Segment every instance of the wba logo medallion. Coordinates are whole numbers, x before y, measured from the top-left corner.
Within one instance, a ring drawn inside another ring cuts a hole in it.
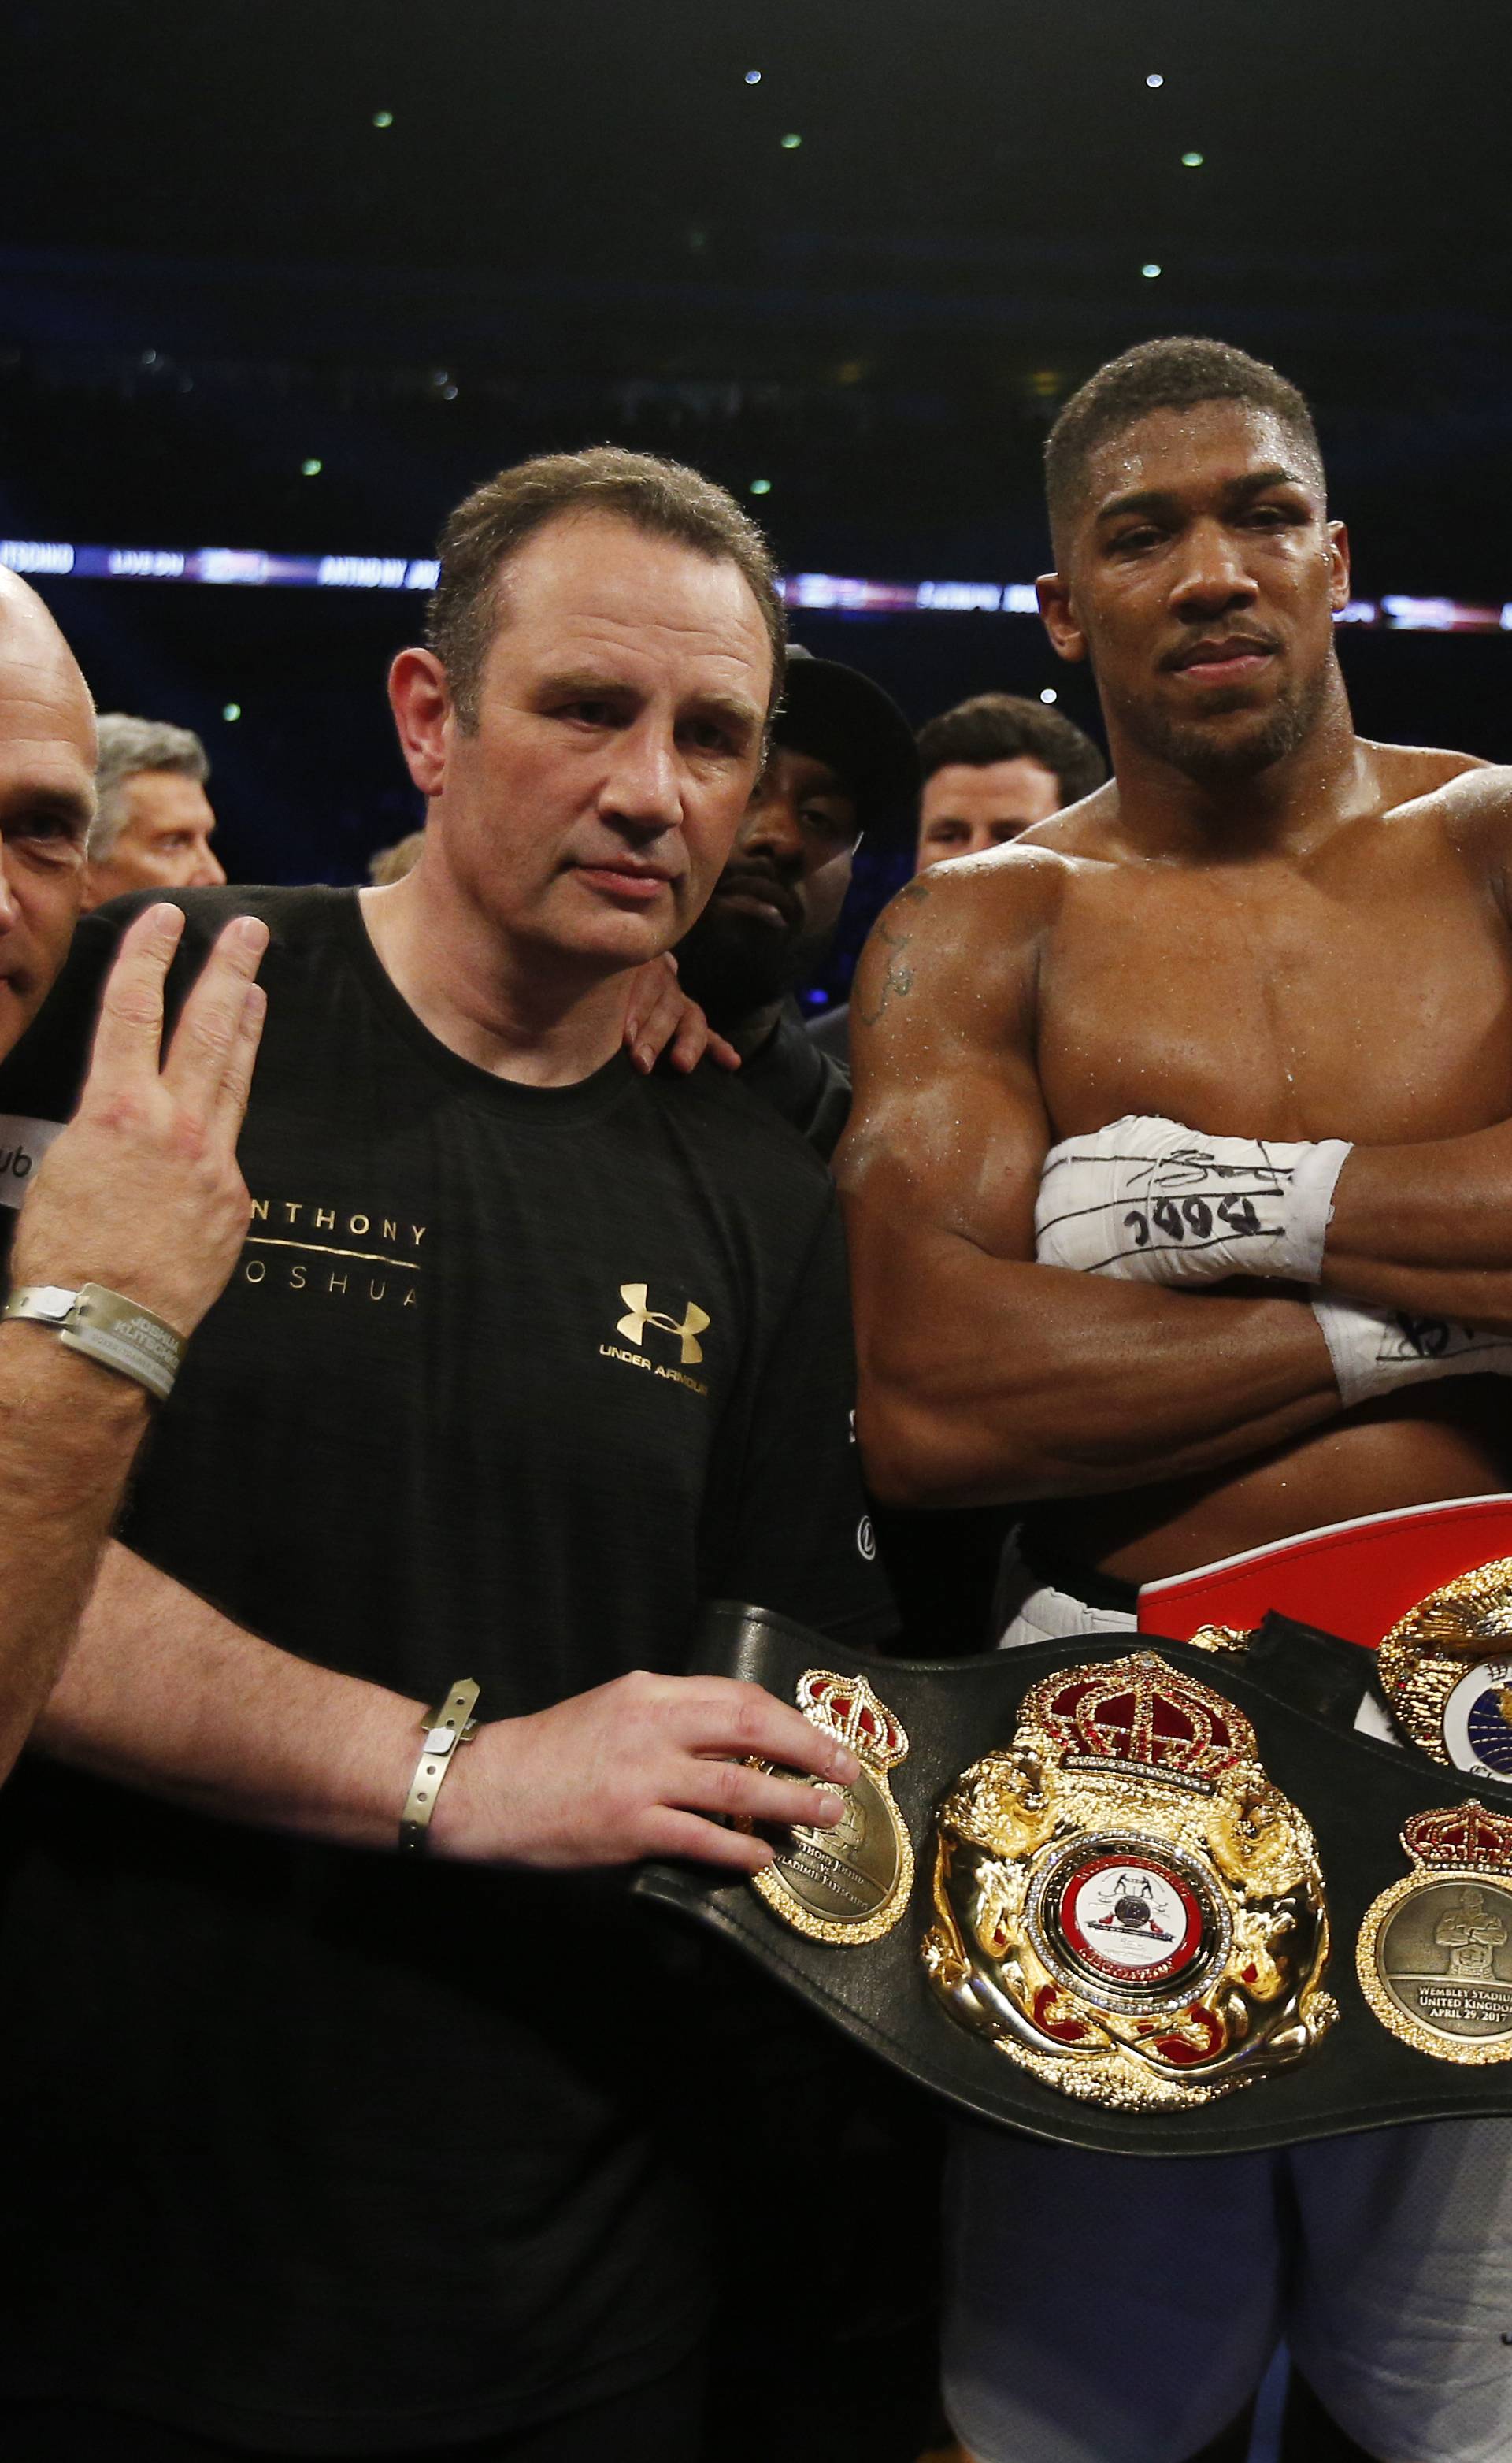
[[[800,1933],[836,1946],[875,1941],[889,1932],[907,1906],[915,1872],[911,1841],[889,1787],[888,1772],[908,1755],[908,1737],[900,1723],[863,1678],[810,1668],[800,1678],[794,1699],[807,1719],[841,1739],[863,1766],[850,1788],[826,1787],[842,1798],[841,1820],[829,1830],[797,1826],[775,1837],[775,1863],[751,1878],[752,1885],[770,1909]]]
[[[1328,1953],[1328,1915],[1315,1846],[1307,1822],[1264,1773],[1250,1722],[1220,1694],[1147,1650],[1046,1678],[1024,1698],[1013,1741],[963,1773],[938,1817],[934,1925],[922,1946],[929,1980],[951,2016],[1048,2083],[1076,2097],[1128,2109],[1193,2104],[1255,2081],[1302,2059],[1338,2014],[1320,1985]]]

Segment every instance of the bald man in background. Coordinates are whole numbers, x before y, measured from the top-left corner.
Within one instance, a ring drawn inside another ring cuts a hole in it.
[[[149,1389],[131,1373],[74,1346],[80,1328],[63,1313],[86,1285],[126,1298],[132,1326],[147,1312],[172,1339],[187,1338],[229,1277],[249,1213],[234,1153],[261,1028],[263,994],[252,982],[267,937],[264,926],[242,918],[223,934],[189,998],[165,1064],[161,1061],[163,980],[184,926],[179,910],[155,906],[133,924],[108,984],[91,1069],[76,1120],[68,1126],[0,1117],[0,1203],[22,1210],[12,1247],[11,1308],[29,1292],[39,1314],[0,1320],[0,1776],[9,1770],[57,1674],[149,1417]],[[95,812],[96,721],[85,681],[43,601],[17,577],[0,569],[0,1057],[17,1043],[63,964],[79,912],[87,837]]]

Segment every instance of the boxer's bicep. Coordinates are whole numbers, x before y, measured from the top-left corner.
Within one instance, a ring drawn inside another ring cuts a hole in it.
[[[992,1256],[1029,1262],[1034,1256],[1034,1205],[1051,1132],[1033,1057],[1037,882],[1026,882],[1027,897],[963,896],[967,883],[945,885],[919,879],[883,914],[862,956],[851,1011],[855,1092],[850,1128],[835,1162],[852,1240],[908,1224],[964,1239]]]

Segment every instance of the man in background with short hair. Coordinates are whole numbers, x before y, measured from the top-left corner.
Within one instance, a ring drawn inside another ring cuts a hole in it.
[[[927,722],[917,738],[923,780],[919,801],[916,874],[939,862],[989,851],[1101,786],[1107,768],[1093,741],[1065,714],[1037,701],[1007,693],[988,692],[969,699]]]
[[[1095,790],[1106,777],[1106,764],[1094,742],[1067,716],[1040,703],[1006,693],[986,693],[973,697],[926,722],[917,737],[920,773],[915,873],[1008,843],[1027,828]],[[850,1069],[850,1004],[846,1003],[808,1024],[807,1033],[827,1056]]]
[[[404,878],[419,861],[424,844],[423,828],[409,833],[399,840],[377,851],[368,863],[368,881],[374,887],[385,887]]]
[[[227,876],[210,844],[217,819],[205,791],[210,765],[202,740],[188,729],[120,713],[105,713],[97,720],[97,813],[89,836],[82,908],[86,913],[114,898],[135,891],[210,887],[225,883]]]

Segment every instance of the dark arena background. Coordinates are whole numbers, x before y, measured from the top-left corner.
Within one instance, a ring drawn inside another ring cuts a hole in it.
[[[730,485],[768,527],[791,582],[795,638],[873,671],[917,721],[977,689],[1045,693],[1096,730],[1087,674],[1058,666],[1023,596],[1048,559],[1037,466],[1044,430],[1069,390],[1119,347],[1158,332],[1212,333],[1274,360],[1312,397],[1357,569],[1345,667],[1365,731],[1512,758],[1512,349],[1507,325],[1505,12],[1491,6],[1192,8],[1173,0],[775,0],[550,6],[543,0],[12,0],[0,32],[0,554],[42,586],[79,653],[98,703],[184,722],[208,742],[223,856],[233,880],[351,882],[418,817],[381,699],[385,657],[418,628],[418,588],[442,513],[478,479],[526,453],[609,439],[686,458]],[[897,864],[865,850],[824,992],[837,993]]]
[[[1355,563],[1340,654],[1363,733],[1512,761],[1512,363],[1508,0],[6,0],[0,11],[0,561],[37,585],[77,654],[98,708],[181,723],[207,745],[221,860],[233,883],[353,883],[423,816],[398,754],[383,690],[388,660],[420,633],[442,519],[481,480],[526,456],[611,442],[687,461],[733,490],[775,543],[793,639],[875,677],[917,727],[969,695],[996,689],[1044,699],[1102,739],[1089,670],[1057,663],[1036,614],[1033,579],[1048,563],[1041,451],[1059,406],[1111,356],[1158,335],[1212,336],[1273,362],[1309,397]],[[1364,2463],[1277,2365],[1259,2397],[1199,2463]],[[844,1001],[866,930],[912,867],[911,847],[864,840],[837,939],[804,997],[814,1011]],[[1160,2390],[1190,2356],[1135,2347],[1127,2364]],[[961,1555],[996,1566],[1004,1509],[988,1508]],[[1117,2351],[1118,2317],[1087,2315],[1086,2342]],[[781,2197],[817,2208],[816,2174],[795,2173]]]

